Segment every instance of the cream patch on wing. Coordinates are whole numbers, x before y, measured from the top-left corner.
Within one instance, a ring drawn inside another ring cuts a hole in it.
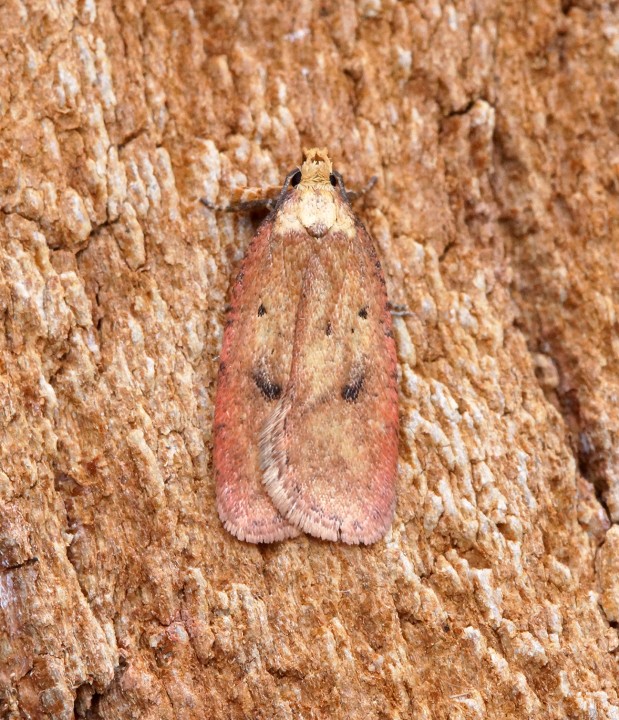
[[[331,193],[322,191],[308,191],[302,193],[299,201],[297,213],[299,220],[308,233],[313,237],[319,238],[323,236],[332,229],[336,221],[336,206]]]
[[[295,196],[288,199],[275,216],[273,230],[274,234],[307,233],[314,237],[321,237],[328,232],[339,232],[344,234],[347,238],[352,239],[356,234],[354,218],[348,207],[343,202],[337,202],[331,189],[304,188],[295,190]]]

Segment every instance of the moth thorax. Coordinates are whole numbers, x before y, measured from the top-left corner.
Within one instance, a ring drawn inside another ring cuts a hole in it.
[[[324,236],[332,228],[336,221],[337,216],[335,199],[333,194],[330,190],[324,190],[317,188],[309,188],[300,194],[297,213],[298,219],[310,236],[317,238]]]

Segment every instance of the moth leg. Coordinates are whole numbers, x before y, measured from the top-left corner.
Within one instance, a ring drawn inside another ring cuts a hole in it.
[[[388,301],[387,306],[389,311],[392,316],[397,317],[403,317],[412,316],[413,314],[405,305],[397,304],[393,304]]]
[[[362,188],[354,190],[347,190],[346,193],[350,202],[354,202],[358,200],[368,193],[376,184],[378,180],[378,176],[374,175],[368,181]]]
[[[239,188],[233,191],[231,199],[228,205],[217,205],[205,198],[201,198],[200,202],[208,208],[212,210],[223,212],[234,212],[245,213],[263,210],[269,211],[273,210],[282,187],[273,185],[260,188]]]

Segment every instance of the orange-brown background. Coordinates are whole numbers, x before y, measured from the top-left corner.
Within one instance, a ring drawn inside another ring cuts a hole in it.
[[[618,718],[619,522],[619,340],[617,335],[619,208],[619,21],[615,7],[599,2],[349,2],[54,2],[9,0],[0,7],[0,713],[9,718],[326,718],[381,719]],[[414,315],[395,320],[400,368],[401,430],[398,514],[386,540],[370,548],[351,548],[304,538],[266,548],[238,543],[222,529],[215,512],[209,452],[214,384],[229,277],[254,231],[250,219],[213,214],[198,199],[224,200],[236,185],[275,184],[301,159],[302,145],[327,145],[350,186],[377,174],[380,182],[359,210],[378,245],[392,302],[406,305]]]

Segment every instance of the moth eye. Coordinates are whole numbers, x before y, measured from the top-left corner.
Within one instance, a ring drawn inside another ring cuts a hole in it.
[[[300,170],[297,170],[291,179],[291,184],[294,188],[295,187],[300,183],[302,179],[302,175]]]
[[[337,180],[336,176],[332,173],[331,173],[329,178],[331,185],[335,187],[337,184]]]
[[[258,316],[263,316],[267,313],[266,309],[263,304],[260,304],[259,308],[258,309]]]

